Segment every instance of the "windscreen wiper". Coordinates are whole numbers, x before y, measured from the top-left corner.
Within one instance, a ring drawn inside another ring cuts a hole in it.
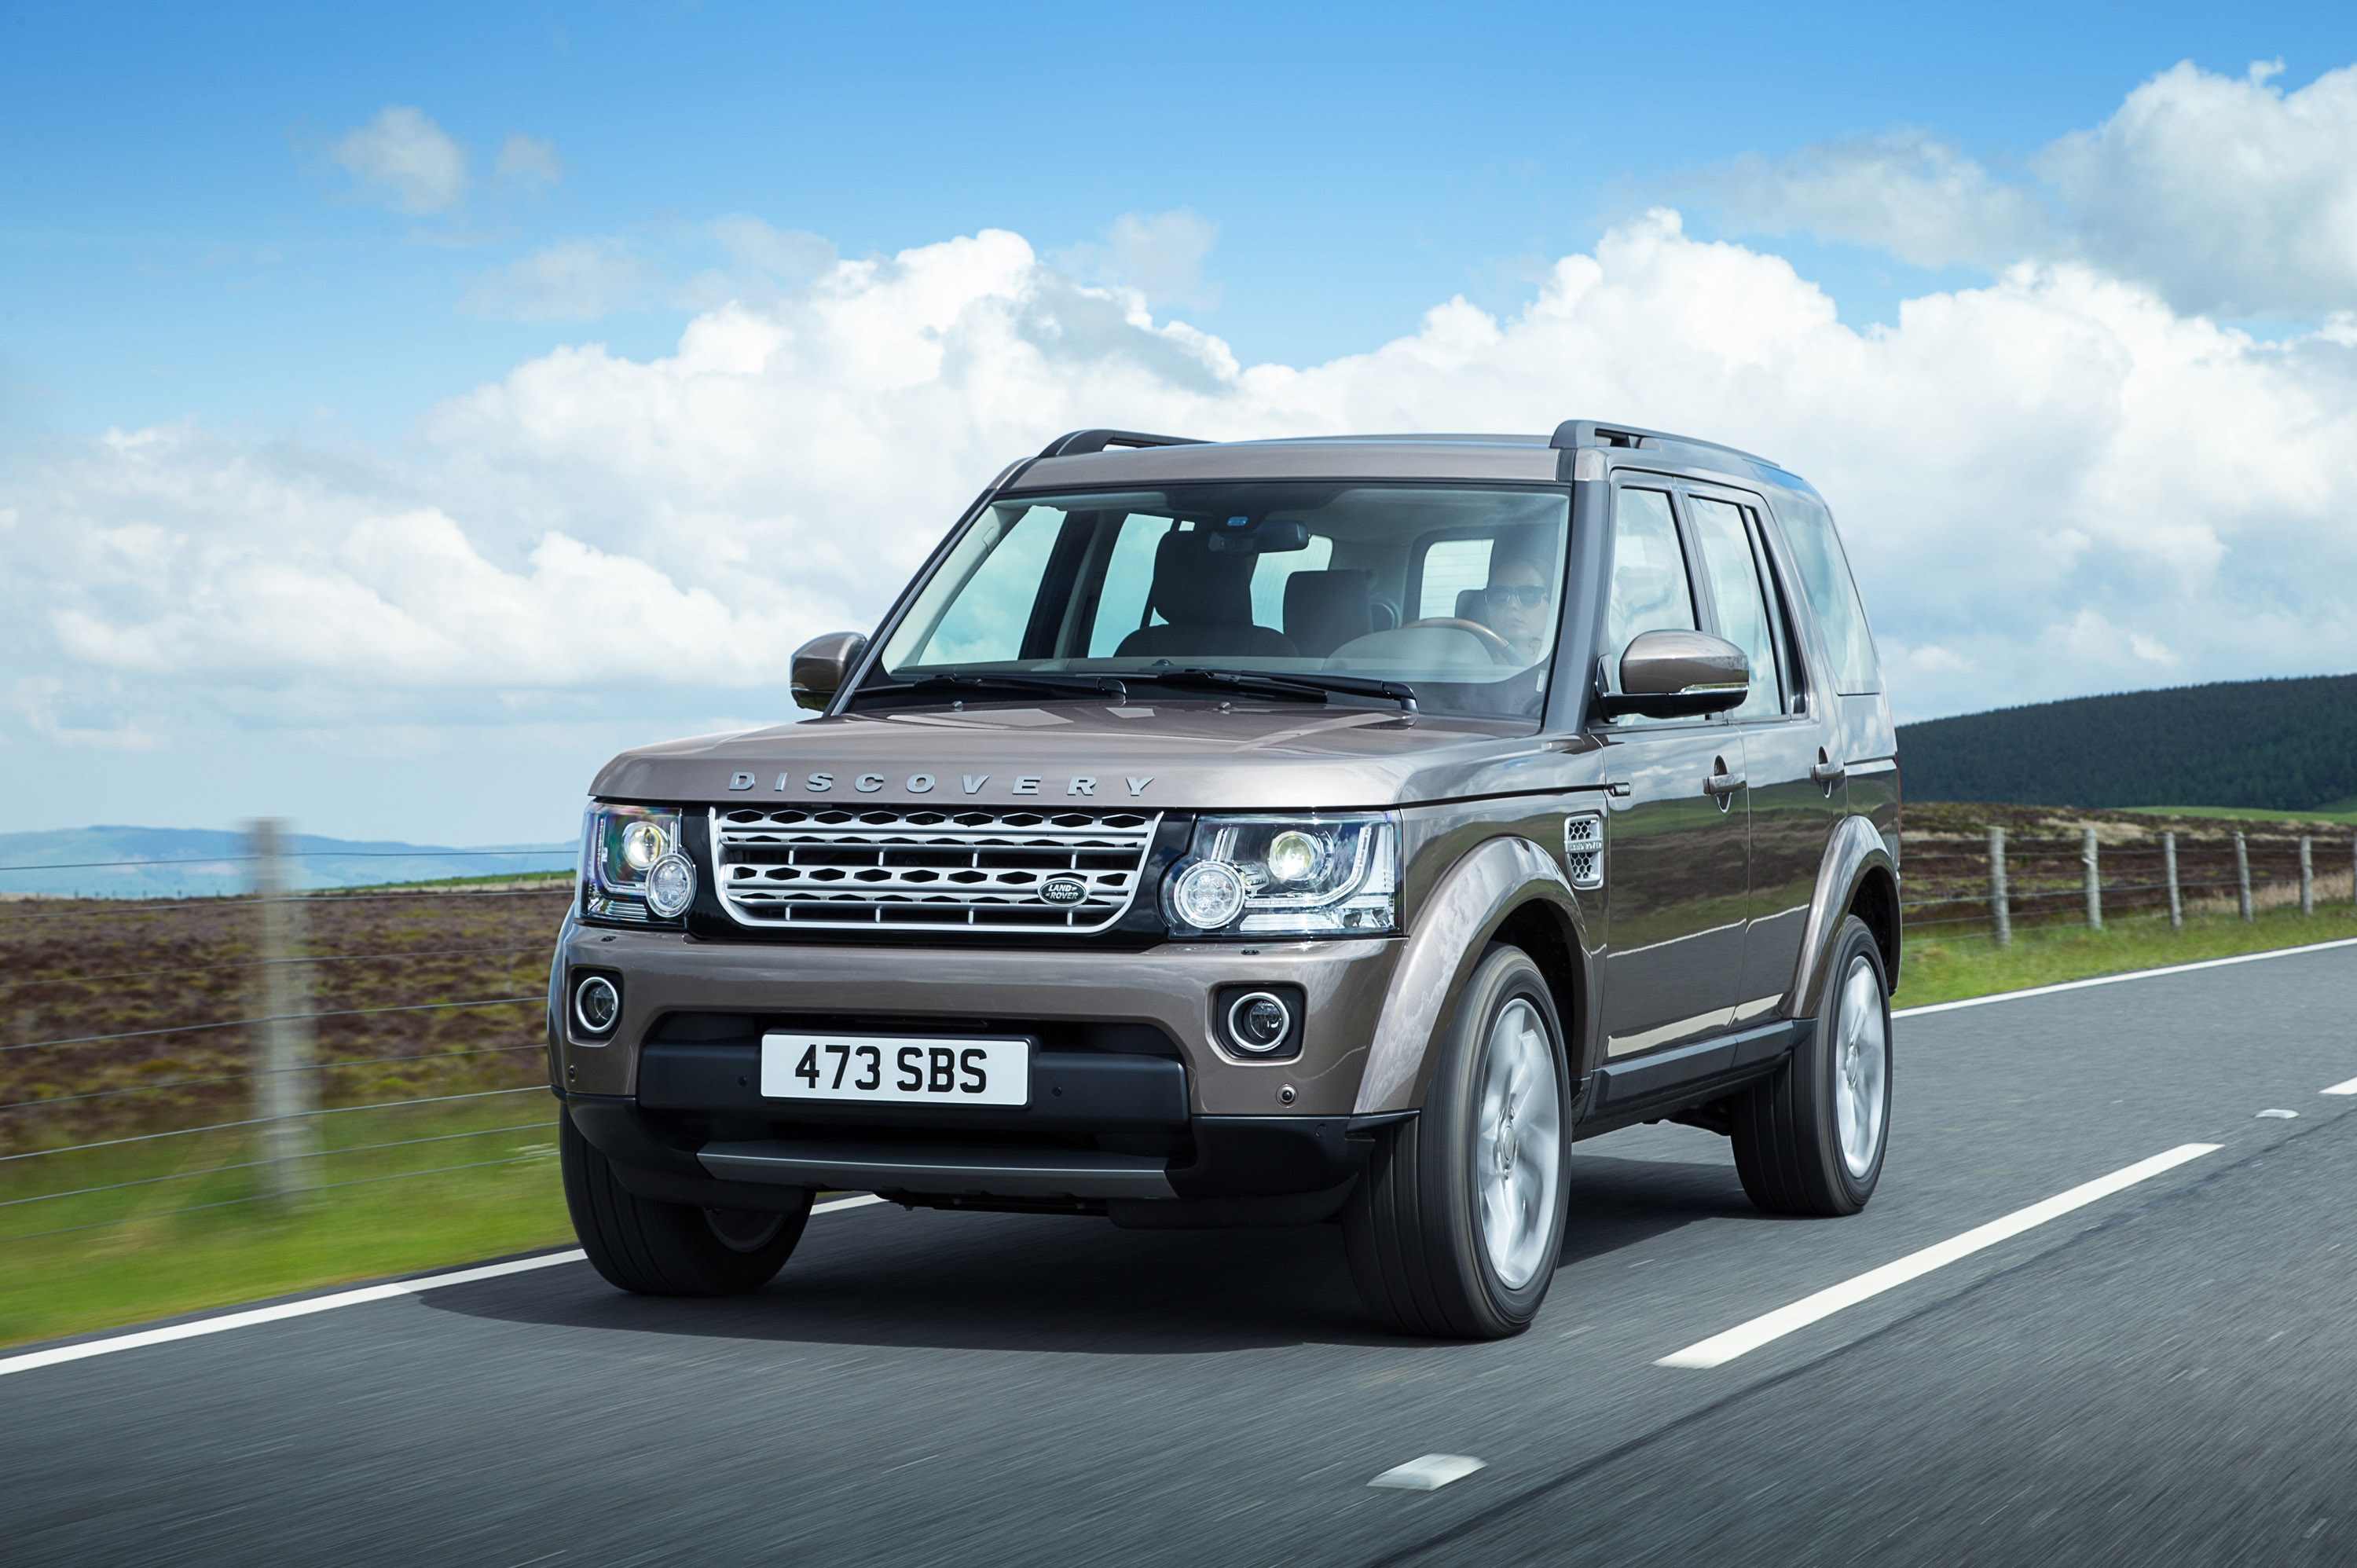
[[[1110,675],[1061,675],[1043,673],[973,672],[952,671],[906,682],[898,682],[886,690],[917,691],[965,688],[996,689],[1018,693],[1093,696],[1105,695],[1125,704],[1129,697],[1123,680]]]
[[[1407,714],[1419,712],[1414,689],[1403,682],[1319,672],[1279,672],[1222,670],[1205,667],[1167,667],[1156,665],[1132,672],[1132,678],[1176,685],[1187,684],[1246,693],[1255,695],[1325,701],[1333,693],[1370,696],[1397,702]]]

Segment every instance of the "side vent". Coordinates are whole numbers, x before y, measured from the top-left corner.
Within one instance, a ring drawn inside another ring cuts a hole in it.
[[[1604,882],[1604,833],[1602,814],[1594,812],[1578,812],[1566,815],[1564,831],[1565,857],[1570,882],[1577,890],[1600,889]]]

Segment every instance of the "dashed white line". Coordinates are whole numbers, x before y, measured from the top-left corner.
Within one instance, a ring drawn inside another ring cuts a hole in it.
[[[453,1286],[585,1261],[585,1251],[570,1250],[361,1288],[8,1357],[0,1357],[0,1376],[149,1346],[169,1343]],[[811,1211],[813,1216],[878,1204],[885,1200],[868,1194],[817,1204]]]
[[[1470,1456],[1432,1454],[1386,1470],[1368,1482],[1370,1487],[1426,1491],[1436,1490],[1486,1467],[1486,1461]]]
[[[1829,1316],[2222,1147],[2214,1143],[2181,1145],[2061,1193],[1817,1293],[1658,1359],[1656,1366],[1688,1369],[1713,1369]]]
[[[2319,1092],[2328,1095],[2357,1095],[2357,1079],[2352,1079],[2323,1089]]]

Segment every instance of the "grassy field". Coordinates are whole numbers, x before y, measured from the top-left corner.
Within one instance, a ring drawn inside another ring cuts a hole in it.
[[[2324,809],[2303,811],[2289,811],[2244,808],[2184,807],[2180,806],[2126,808],[2129,811],[2143,815],[2214,820],[2357,826],[2357,807],[2338,803]]]
[[[1984,934],[1923,940],[1910,932],[1905,949],[1901,984],[1894,1004],[1908,1007],[2250,952],[2357,938],[2357,912],[2344,902],[2303,918],[2296,906],[2262,910],[2252,922],[2220,914],[2189,918],[2182,929],[2172,930],[2165,919],[2148,917],[2110,921],[2100,934],[2078,926],[2018,931],[2012,947],[2001,950]]]
[[[242,1131],[195,1134],[0,1163],[0,1345],[48,1338],[571,1241],[554,1157],[554,1102],[541,1090],[464,1101],[323,1118],[323,1152],[303,1184],[321,1188],[290,1203],[246,1201],[263,1191],[253,1144]]]

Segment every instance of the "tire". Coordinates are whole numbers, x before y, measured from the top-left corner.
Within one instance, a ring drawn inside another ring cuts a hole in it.
[[[716,1296],[752,1292],[775,1276],[798,1242],[807,1222],[812,1195],[804,1191],[799,1208],[789,1212],[705,1208],[651,1201],[630,1193],[616,1177],[611,1163],[564,1116],[559,1123],[559,1147],[566,1199],[577,1236],[591,1263],[607,1281],[626,1292],[667,1296]]]
[[[1735,1097],[1731,1111],[1733,1152],[1743,1187],[1756,1207],[1768,1213],[1832,1217],[1857,1213],[1871,1197],[1887,1155],[1892,1076],[1888,981],[1879,947],[1865,922],[1850,915],[1837,932],[1825,990],[1808,1040],[1792,1052],[1777,1076]]]
[[[1521,1333],[1535,1317],[1557,1264],[1565,1219],[1570,1101],[1560,1025],[1545,978],[1518,948],[1495,944],[1483,955],[1445,1035],[1420,1115],[1383,1132],[1343,1214],[1346,1251],[1354,1280],[1371,1315],[1394,1332],[1440,1338],[1497,1339]]]

